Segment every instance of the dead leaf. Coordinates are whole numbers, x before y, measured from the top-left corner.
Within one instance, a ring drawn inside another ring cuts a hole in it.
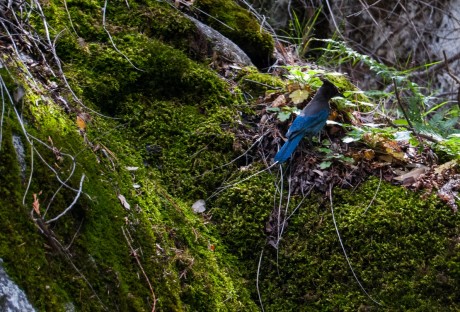
[[[460,161],[458,159],[454,159],[441,165],[435,169],[435,173],[438,174],[440,174],[447,170],[452,169],[453,169],[459,165],[460,165]]]
[[[402,151],[399,145],[394,141],[386,140],[388,141],[382,142],[382,146],[383,146],[386,152],[394,158],[401,161],[405,161],[405,155]]]
[[[125,197],[122,195],[120,194],[117,196],[120,201],[122,205],[126,210],[130,210],[130,205],[127,201]]]
[[[390,155],[382,154],[384,155],[380,155],[379,154],[378,159],[381,161],[385,162],[387,164],[391,164],[393,160],[393,159]]]
[[[330,112],[329,117],[328,119],[331,120],[336,121],[334,120],[338,119],[339,115],[337,111],[334,110]]]
[[[282,106],[286,104],[286,99],[284,95],[280,95],[272,102],[271,107],[278,107]]]
[[[78,127],[81,131],[85,131],[86,127],[86,123],[84,119],[77,115],[76,123]]]
[[[99,145],[103,145],[102,146],[107,153],[111,155],[109,156],[111,156],[117,160],[117,158],[115,154],[104,145],[102,143]]]
[[[299,90],[301,88],[300,84],[296,83],[291,83],[287,85],[287,88],[288,92],[292,92],[296,90]]]
[[[52,150],[53,152],[53,153],[58,161],[62,161],[63,159],[61,152],[57,148],[53,146]]]
[[[372,160],[375,156],[375,151],[371,149],[367,149],[363,151],[363,155],[364,159],[368,160],[368,161]]]
[[[314,169],[315,170],[311,170],[316,173],[321,177],[324,175],[322,171]]]
[[[400,161],[406,161],[405,154],[401,149],[397,142],[386,137],[380,134],[367,133],[363,135],[363,140],[369,145],[374,148],[376,148],[380,151],[385,153],[390,156],[394,159]]]
[[[33,195],[34,200],[33,203],[33,209],[35,212],[36,213],[40,216],[40,205],[37,194],[35,192]]]
[[[404,185],[410,185],[416,182],[418,178],[428,170],[428,167],[424,166],[420,166],[422,167],[415,168],[407,173],[406,173],[394,178],[393,179],[397,181],[403,182]]]

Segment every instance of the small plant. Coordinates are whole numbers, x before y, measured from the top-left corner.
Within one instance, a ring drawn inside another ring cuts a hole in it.
[[[318,7],[315,11],[312,17],[306,20],[301,21],[295,11],[291,12],[292,18],[289,23],[290,33],[287,38],[296,45],[296,52],[300,57],[304,57],[307,52],[309,48],[309,45],[312,39],[312,36],[315,30],[314,27],[322,10],[322,7]]]
[[[373,116],[374,120],[385,120],[384,124],[370,123],[354,123],[354,125],[341,125],[352,129],[343,140],[346,144],[356,141],[362,141],[369,145],[379,144],[386,140],[385,146],[391,140],[399,141],[403,140],[407,141],[413,146],[429,145],[453,157],[458,157],[460,149],[458,142],[460,133],[458,126],[460,118],[460,113],[457,106],[448,107],[447,100],[435,105],[437,98],[430,94],[425,94],[425,89],[410,79],[412,73],[422,67],[413,68],[406,70],[399,70],[381,63],[348,47],[345,43],[330,39],[321,40],[326,44],[322,58],[322,63],[343,64],[347,63],[353,66],[363,62],[368,68],[383,80],[381,81],[389,86],[383,91],[368,91],[364,93],[375,102],[388,103],[380,106],[387,108],[376,109]],[[422,68],[428,68],[439,63],[438,62],[423,65]],[[367,104],[360,101],[354,101],[355,104]]]
[[[295,107],[285,106],[281,107],[273,107],[267,108],[267,111],[277,113],[277,119],[282,122],[283,122],[289,119],[293,113],[297,115],[298,114],[300,113],[300,110]]]
[[[319,69],[310,69],[298,66],[286,66],[285,69],[289,72],[286,76],[288,82],[286,85],[287,93],[278,95],[277,100],[272,102],[272,107],[267,108],[267,112],[272,112],[277,114],[277,119],[283,122],[289,119],[293,113],[297,115],[300,111],[296,106],[308,100],[314,94],[314,90],[318,89],[323,83],[320,77],[325,77],[329,79],[335,76],[341,76],[342,74],[334,72],[332,73],[327,73],[323,70]],[[286,103],[286,99],[290,99],[290,102]],[[340,83],[336,83],[340,87]]]
[[[323,161],[320,164],[320,169],[326,169],[330,167],[333,163],[335,161],[342,162],[340,163],[352,164],[354,163],[354,159],[332,150],[330,147],[331,144],[329,140],[324,140],[322,143],[323,146],[318,148],[319,151],[326,154]]]

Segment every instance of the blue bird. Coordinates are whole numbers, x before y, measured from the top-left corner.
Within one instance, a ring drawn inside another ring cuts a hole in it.
[[[323,80],[323,84],[310,102],[295,119],[286,134],[287,140],[275,156],[274,161],[279,163],[283,163],[291,156],[301,140],[304,136],[311,137],[319,133],[326,123],[330,112],[329,101],[332,98],[336,96],[342,96],[334,85],[330,82],[326,80]]]

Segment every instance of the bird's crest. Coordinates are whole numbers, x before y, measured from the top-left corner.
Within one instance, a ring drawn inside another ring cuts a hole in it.
[[[323,83],[324,84],[320,87],[325,91],[323,91],[325,96],[330,99],[336,96],[343,96],[339,91],[337,87],[332,83],[328,80],[324,78],[321,78],[321,80]]]

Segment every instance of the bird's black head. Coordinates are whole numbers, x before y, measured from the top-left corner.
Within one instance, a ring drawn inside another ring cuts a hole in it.
[[[334,97],[339,96],[343,97],[343,96],[338,90],[336,86],[329,81],[325,79],[320,79],[323,81],[323,85],[320,87],[319,92],[321,92],[323,96],[324,96],[328,99],[330,99]]]

